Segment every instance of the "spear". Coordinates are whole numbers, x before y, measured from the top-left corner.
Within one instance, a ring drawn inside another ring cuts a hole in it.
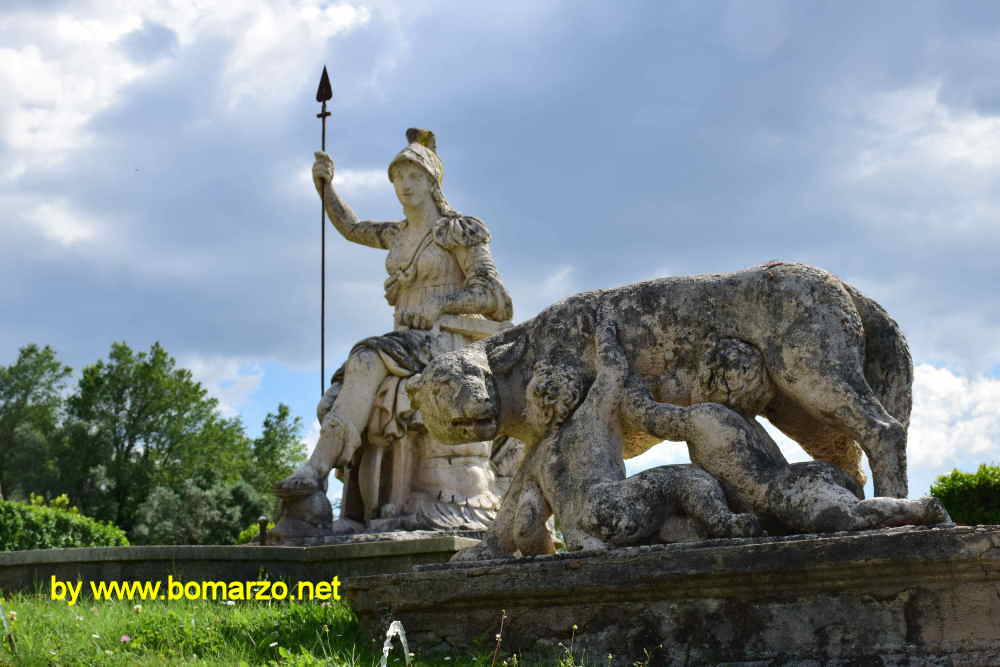
[[[326,387],[325,370],[325,232],[326,228],[325,221],[325,183],[321,189],[321,208],[321,397],[325,392]],[[327,101],[332,98],[332,89],[326,67],[324,66],[316,95],[316,101],[322,103],[321,112],[316,115],[321,121],[322,128],[321,149],[325,153],[326,127],[326,118],[332,114],[327,111]]]

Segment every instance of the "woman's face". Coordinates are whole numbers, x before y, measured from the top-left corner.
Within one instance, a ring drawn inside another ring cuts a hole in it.
[[[424,204],[431,196],[431,177],[421,168],[409,162],[400,162],[392,168],[393,178],[393,183],[397,197],[404,207],[418,207]]]

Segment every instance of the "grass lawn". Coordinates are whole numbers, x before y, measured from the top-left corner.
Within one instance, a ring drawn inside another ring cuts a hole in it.
[[[96,602],[83,598],[74,606],[48,599],[48,595],[14,595],[0,598],[16,642],[16,655],[5,641],[0,647],[0,665],[313,665],[378,666],[382,649],[361,635],[356,618],[345,603],[239,602],[231,604],[215,601],[145,601],[138,605],[130,601]],[[492,651],[488,649],[477,655],[436,655],[429,659],[413,656],[413,666],[491,665]],[[405,664],[398,640],[394,640],[388,666]],[[495,664],[505,664],[504,655]],[[517,665],[516,658],[505,663]]]

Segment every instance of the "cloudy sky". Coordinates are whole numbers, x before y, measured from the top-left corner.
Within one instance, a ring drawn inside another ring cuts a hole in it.
[[[320,138],[314,93],[324,63],[334,80],[328,147],[337,162],[339,189],[363,218],[393,220],[402,215],[384,171],[410,125],[434,129],[446,170],[445,191],[455,208],[485,220],[494,234],[494,253],[520,321],[567,294],[667,275],[731,271],[779,258],[822,266],[862,289],[896,317],[908,338],[917,370],[910,440],[911,495],[922,495],[937,474],[1000,460],[1000,76],[1000,6],[994,3],[699,0],[613,2],[510,0],[505,2],[254,0],[226,4],[189,0],[6,0],[0,10],[0,364],[10,363],[25,343],[51,344],[76,369],[105,356],[116,339],[143,350],[158,340],[256,433],[265,414],[283,400],[307,420],[307,437],[314,440],[313,407],[319,394],[319,204],[307,175]],[[328,238],[328,372],[358,339],[390,329],[392,312],[382,299],[383,254]],[[685,460],[682,446],[664,443],[630,467]]]

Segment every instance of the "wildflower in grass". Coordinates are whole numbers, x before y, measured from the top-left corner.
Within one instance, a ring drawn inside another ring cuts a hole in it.
[[[331,632],[330,631],[329,625],[325,624],[322,627],[324,632],[327,633]]]
[[[126,644],[131,641],[131,637],[128,635],[122,635],[119,642],[126,643]]]
[[[136,614],[140,614],[142,611],[142,606],[138,604],[134,605],[133,610]]]
[[[226,606],[235,606],[235,601],[233,600],[226,600],[221,603],[225,605]]]
[[[113,651],[105,649],[107,650],[104,651],[106,655],[113,655]]]
[[[269,644],[270,649],[271,648],[278,646],[278,642],[276,641]]]
[[[17,612],[12,610],[8,612],[8,617],[9,621],[14,622],[16,622],[17,618]]]
[[[99,635],[95,633],[90,636],[94,639],[100,639],[100,635]]]

